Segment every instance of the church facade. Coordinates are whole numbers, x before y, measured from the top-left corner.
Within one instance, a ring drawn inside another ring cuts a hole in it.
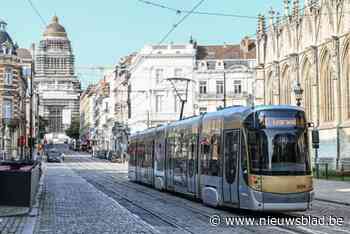
[[[258,88],[256,100],[263,104],[296,104],[296,97],[293,91],[294,87],[301,87],[303,91],[301,104],[305,109],[308,121],[313,122],[320,131],[321,140],[318,161],[324,163],[329,163],[331,167],[340,170],[342,165],[348,165],[350,161],[350,13],[350,1],[342,0],[305,0],[304,7],[300,7],[299,0],[293,0],[291,5],[289,0],[284,0],[284,15],[280,15],[271,10],[267,19],[260,14],[257,32],[257,75],[256,84]]]
[[[72,49],[71,43],[63,26],[59,24],[58,16],[54,16],[51,23],[47,27],[40,42],[36,51],[35,60],[35,86],[39,93],[40,106],[39,107],[39,115],[41,116],[47,121],[49,133],[63,133],[70,125],[72,121],[79,121],[79,109],[80,87],[80,83],[75,74],[74,67],[74,55]]]

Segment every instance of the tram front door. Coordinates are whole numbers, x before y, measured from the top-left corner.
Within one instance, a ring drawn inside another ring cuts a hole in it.
[[[240,130],[229,130],[224,132],[224,155],[223,178],[223,201],[227,203],[237,204],[239,203],[238,188],[238,163],[240,155]]]

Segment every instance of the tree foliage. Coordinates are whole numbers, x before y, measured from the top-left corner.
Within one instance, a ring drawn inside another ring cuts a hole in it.
[[[65,131],[66,135],[70,137],[71,138],[78,140],[79,138],[80,121],[78,120],[73,120],[69,128]]]

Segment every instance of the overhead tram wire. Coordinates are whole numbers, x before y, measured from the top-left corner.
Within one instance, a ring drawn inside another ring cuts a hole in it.
[[[33,0],[27,0],[33,10],[37,15],[40,19],[42,23],[44,26],[45,28],[47,24],[46,22],[38,10],[35,6],[33,2],[31,1]]]
[[[158,44],[159,45],[163,43],[174,30],[186,20],[186,18],[188,18],[202,3],[206,0],[200,0],[187,14],[180,19],[177,23],[172,26],[172,27],[168,32],[160,41]]]
[[[187,19],[205,0],[201,0],[189,11],[188,11],[186,15],[181,18],[178,22],[171,27],[171,28],[163,37],[158,43],[157,45],[159,46],[160,45],[169,37],[171,33]],[[144,56],[144,58],[146,58],[150,56],[155,50],[156,49],[152,49],[149,53]],[[135,97],[137,98],[141,95],[139,94]],[[118,88],[121,86],[119,85],[117,88]]]
[[[217,16],[227,17],[238,18],[254,19],[258,19],[258,17],[254,16],[241,15],[235,14],[213,12],[195,11],[193,11],[192,14],[204,15]],[[179,9],[178,9],[164,5],[150,1],[144,0],[138,0],[139,2],[150,5],[156,7],[164,9],[175,12],[177,14],[186,13],[190,12],[189,10]]]

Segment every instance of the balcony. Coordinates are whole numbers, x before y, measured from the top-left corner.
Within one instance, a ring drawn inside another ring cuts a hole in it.
[[[197,92],[197,96],[199,100],[223,100],[224,96],[224,94],[219,94],[215,92],[208,92],[204,94],[198,93]],[[231,92],[227,92],[226,94],[226,98],[235,99],[241,99],[249,97],[247,92],[237,93]]]

